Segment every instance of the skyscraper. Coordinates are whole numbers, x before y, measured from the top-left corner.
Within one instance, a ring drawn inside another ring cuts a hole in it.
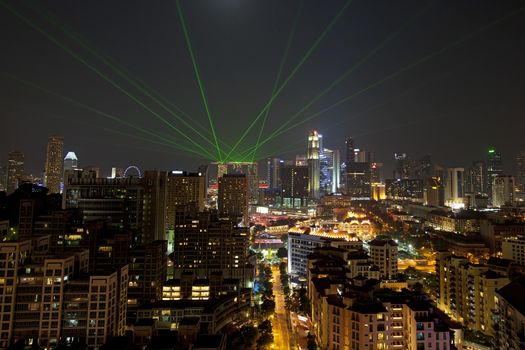
[[[514,205],[514,179],[512,176],[504,175],[497,175],[494,179],[492,186],[492,205],[495,207],[500,207],[506,205]]]
[[[267,179],[268,185],[269,187],[274,189],[279,187],[279,177],[280,159],[278,158],[268,158],[267,163]]]
[[[73,170],[78,169],[78,159],[75,153],[76,152],[69,151],[66,155],[63,163],[64,173],[69,170]]]
[[[197,211],[203,211],[205,206],[206,194],[205,177],[197,173],[176,172],[168,173],[167,182],[167,218],[166,220],[168,229],[173,229],[175,220],[175,210],[178,205],[194,205]]]
[[[7,194],[10,194],[15,191],[18,187],[21,181],[24,174],[24,153],[17,151],[13,151],[8,154],[7,177]]]
[[[524,151],[520,151],[517,155],[516,160],[516,166],[517,170],[516,175],[516,185],[518,188],[520,192],[525,192],[525,149]]]
[[[475,161],[470,168],[469,168],[465,177],[465,192],[477,194],[486,193],[486,182],[485,178],[486,176],[486,172],[485,163],[482,161]]]
[[[463,201],[464,193],[464,168],[448,168],[445,186],[445,199],[450,205],[453,203],[460,203]]]
[[[48,141],[45,166],[44,185],[46,187],[49,189],[49,193],[60,193],[60,185],[63,178],[62,176],[63,162],[63,146],[64,142],[63,137],[59,136],[50,136]]]
[[[502,160],[501,153],[497,152],[495,148],[491,147],[488,151],[487,156],[487,167],[486,165],[487,173],[487,187],[486,185],[487,193],[492,201],[492,192],[493,194],[492,188],[494,181],[497,176],[502,174],[503,170],[502,169]]]
[[[395,153],[394,157],[396,161],[395,176],[395,178],[400,179],[406,179],[413,178],[414,168],[411,160],[409,156],[405,153]]]
[[[345,142],[346,148],[346,158],[345,160],[347,167],[349,163],[353,163],[355,160],[355,154],[354,152],[355,148],[355,144],[354,140],[350,137],[348,137]]]
[[[309,193],[308,189],[309,185],[309,177],[308,179],[309,170],[307,166],[302,166],[291,164],[290,165],[284,164],[280,167],[279,174],[280,172],[281,193],[282,203],[283,207],[302,207],[306,206]]]
[[[322,147],[322,136],[316,131],[314,130],[310,132],[308,137],[307,158],[309,173],[309,195],[310,199],[316,200],[320,198],[320,158]]]
[[[247,175],[242,174],[226,174],[219,178],[218,207],[219,214],[233,218],[238,217],[242,217],[246,226],[248,225],[249,221],[248,210],[249,192]]]

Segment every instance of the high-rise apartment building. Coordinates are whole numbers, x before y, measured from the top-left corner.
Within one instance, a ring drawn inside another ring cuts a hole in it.
[[[249,223],[249,198],[248,178],[243,174],[226,174],[219,178],[218,203],[218,208],[219,214],[233,218],[238,217],[242,217],[244,223],[247,227]]]
[[[320,198],[320,161],[322,149],[322,136],[316,131],[314,130],[310,132],[308,137],[307,158],[308,167],[309,171],[309,195],[310,199],[316,200]]]
[[[525,294],[525,278],[521,277],[514,280],[510,283],[496,292],[496,308],[494,311],[494,321],[497,325],[496,331],[494,336],[493,349],[521,349],[525,348],[525,340],[524,336],[525,322],[525,309],[523,301],[523,297]]]
[[[204,279],[209,278],[215,274],[219,274],[224,278],[238,278],[244,286],[249,286],[253,280],[252,266],[247,263],[248,243],[248,229],[237,225],[236,221],[226,218],[220,218],[215,211],[209,212],[197,212],[194,208],[186,206],[177,207],[174,234],[174,250],[172,259],[174,264],[174,278],[179,278],[183,275],[189,274],[194,278]]]
[[[61,189],[61,184],[63,177],[63,151],[64,141],[63,137],[59,136],[50,136],[48,142],[47,147],[45,167],[44,182],[44,186],[48,188],[50,193],[60,193]]]
[[[436,275],[439,282],[437,305],[440,309],[451,315],[465,326],[472,330],[480,331],[488,335],[494,335],[493,311],[496,307],[495,302],[496,291],[509,283],[508,277],[492,270],[486,265],[477,265],[469,263],[468,258],[455,256],[448,252],[438,252],[436,259]]]
[[[126,325],[128,270],[127,264],[107,271],[88,271],[89,251],[81,250],[58,257],[48,255],[49,242],[44,236],[42,240],[0,242],[0,263],[3,267],[1,274],[5,283],[0,292],[2,304],[0,308],[0,348],[6,348],[16,342],[20,345],[53,348],[75,343],[86,345],[88,349],[98,349],[112,337],[124,335]]]
[[[18,188],[22,181],[24,174],[24,153],[17,151],[13,151],[8,154],[7,173],[7,194],[11,194],[13,192]]]
[[[492,207],[499,207],[507,205],[511,206],[514,205],[514,195],[515,191],[514,178],[513,176],[503,175],[499,175],[494,177],[492,187]]]
[[[174,226],[175,216],[175,208],[180,205],[194,204],[198,211],[203,211],[206,203],[206,194],[205,177],[197,173],[175,172],[168,173],[167,182],[167,192],[166,205],[167,203],[166,221],[167,229],[172,230]]]

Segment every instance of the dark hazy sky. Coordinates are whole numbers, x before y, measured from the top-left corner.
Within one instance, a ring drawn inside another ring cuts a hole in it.
[[[493,145],[502,152],[506,170],[512,170],[516,151],[525,148],[525,10],[523,1],[476,0],[466,1],[397,1],[353,0],[345,12],[275,101],[263,135],[267,135],[411,19],[403,29],[349,76],[299,117],[299,121],[348,96],[374,85],[346,102],[298,126],[267,144],[260,153],[266,155],[288,146],[297,148],[282,156],[305,152],[307,131],[314,128],[323,133],[326,147],[343,149],[345,136],[353,136],[359,148],[375,151],[376,160],[391,164],[394,152],[407,152],[415,158],[427,153],[444,166],[463,166],[483,157],[488,146]],[[1,158],[4,162],[7,152],[15,149],[25,151],[28,171],[38,174],[43,167],[47,137],[53,133],[65,136],[65,151],[75,150],[82,165],[98,165],[107,171],[109,167],[136,164],[143,168],[194,170],[203,160],[145,140],[126,136],[121,133],[152,137],[5,77],[4,72],[24,79],[121,118],[143,130],[154,130],[177,142],[185,142],[178,134],[4,7],[0,6],[0,72]],[[296,30],[282,76],[284,80],[347,0],[296,0],[182,0],[182,5],[219,138],[232,143],[254,118],[270,94],[294,19],[301,7]],[[4,2],[68,47],[131,93],[144,101],[188,135],[193,135],[171,117],[153,104],[44,18],[45,14],[78,35],[189,114],[195,122],[209,128],[181,28],[175,1],[75,1],[65,0],[33,2],[16,0]],[[375,83],[415,62],[420,62],[380,84]],[[245,144],[255,141],[258,131],[256,127]],[[422,58],[433,53],[439,53],[422,62]]]

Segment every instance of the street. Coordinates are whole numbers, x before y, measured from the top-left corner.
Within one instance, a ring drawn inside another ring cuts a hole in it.
[[[280,272],[278,266],[272,266],[273,286],[273,293],[275,297],[275,313],[272,322],[275,349],[284,350],[290,350],[290,340],[287,316],[288,312],[285,308],[285,300],[282,288],[280,282]]]

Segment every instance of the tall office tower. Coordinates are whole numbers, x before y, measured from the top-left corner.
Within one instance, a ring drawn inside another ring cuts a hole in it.
[[[448,168],[445,186],[445,200],[450,203],[462,203],[464,196],[464,168]]]
[[[445,201],[444,199],[444,195],[442,179],[438,176],[434,176],[426,180],[426,183],[424,191],[424,204],[430,206],[444,206]]]
[[[369,198],[371,195],[371,168],[370,163],[367,161],[367,157],[363,158],[358,158],[356,157],[354,162],[348,163],[346,166],[346,171],[345,182],[346,194],[354,197],[358,197]]]
[[[487,183],[486,190],[489,197],[492,201],[492,187],[495,178],[503,173],[502,164],[502,158],[500,153],[496,151],[496,149],[491,147],[488,151],[487,156],[487,163],[486,167],[487,171],[487,175],[486,179]]]
[[[333,150],[333,162],[332,183],[332,193],[340,192],[339,191],[339,190],[341,186],[341,159],[340,152],[338,149],[334,149],[336,150]]]
[[[331,193],[332,189],[333,167],[333,151],[329,149],[324,148],[320,155],[320,191],[323,193]]]
[[[166,222],[168,231],[174,229],[175,215],[175,210],[178,205],[194,205],[198,211],[203,211],[205,206],[206,194],[205,177],[197,173],[190,173],[174,171],[168,174],[167,182],[167,215]]]
[[[177,208],[174,235],[174,249],[172,261],[174,262],[174,278],[180,278],[184,275],[190,275],[194,278],[207,279],[218,274],[225,278],[232,278],[239,279],[242,286],[250,286],[253,281],[253,266],[249,265],[247,260],[248,248],[248,228],[237,225],[236,221],[219,217],[216,211],[206,212],[197,212],[192,208],[181,206]]]
[[[283,207],[292,208],[298,208],[307,206],[308,202],[309,189],[309,168],[305,166],[290,165],[284,164],[279,169],[281,188],[281,198]]]
[[[492,206],[497,207],[508,205],[514,205],[514,195],[515,189],[514,180],[513,176],[503,175],[497,175],[494,179],[492,186]]]
[[[24,175],[24,153],[17,151],[13,151],[8,154],[7,175],[7,194],[10,194],[16,190],[21,183],[22,179]]]
[[[314,130],[315,131],[311,131],[308,137],[307,158],[308,165],[309,171],[309,195],[310,199],[316,200],[320,198],[320,159],[322,147],[322,135],[318,134],[318,132]]]
[[[421,179],[425,180],[431,178],[433,175],[433,167],[431,155],[426,155],[424,156],[418,160],[415,166],[415,178]]]
[[[525,151],[521,151],[517,154],[516,161],[516,185],[519,191],[521,192],[525,192]]]
[[[48,141],[47,148],[45,168],[44,182],[44,186],[48,188],[50,193],[60,193],[61,188],[61,183],[63,179],[63,149],[64,141],[63,137],[59,136],[51,136]]]
[[[64,159],[63,165],[64,171],[64,184],[65,182],[65,175],[67,171],[76,170],[78,169],[78,159],[75,153],[76,152],[69,151],[66,155]],[[117,177],[119,176],[114,176]]]
[[[406,153],[397,153],[394,156],[396,162],[395,175],[395,179],[408,179],[414,177],[414,167],[410,158]]]
[[[228,174],[228,164],[226,163],[217,163],[217,181],[226,174]]]
[[[398,273],[398,244],[392,240],[387,240],[375,239],[369,243],[369,251],[371,260],[374,265],[378,267],[382,278],[387,279],[393,279]]]
[[[279,182],[279,169],[281,164],[281,160],[278,158],[268,158],[267,163],[267,178],[268,186],[273,189],[279,188],[280,187]]]
[[[158,171],[146,171],[142,178],[135,177],[125,178],[97,178],[95,172],[89,171],[76,170],[67,172],[64,184],[63,199],[62,205],[64,209],[84,209],[84,222],[99,220],[109,220],[111,228],[118,231],[129,230],[134,232],[133,244],[145,244],[157,240],[165,240],[166,218],[166,193],[167,173]]]
[[[486,173],[485,164],[483,161],[476,161],[466,170],[465,179],[465,193],[481,194],[485,192],[485,182],[486,184],[485,177]]]
[[[346,150],[346,155],[345,162],[348,167],[349,162],[350,163],[356,162],[355,161],[355,144],[354,140],[350,137],[348,137],[345,142]]]
[[[371,183],[382,183],[384,179],[383,168],[383,163],[375,162],[371,162],[370,165],[371,179]]]
[[[219,179],[218,200],[218,208],[219,214],[233,218],[242,217],[245,226],[249,226],[249,217],[248,208],[249,198],[248,178],[243,174],[226,174]]]

